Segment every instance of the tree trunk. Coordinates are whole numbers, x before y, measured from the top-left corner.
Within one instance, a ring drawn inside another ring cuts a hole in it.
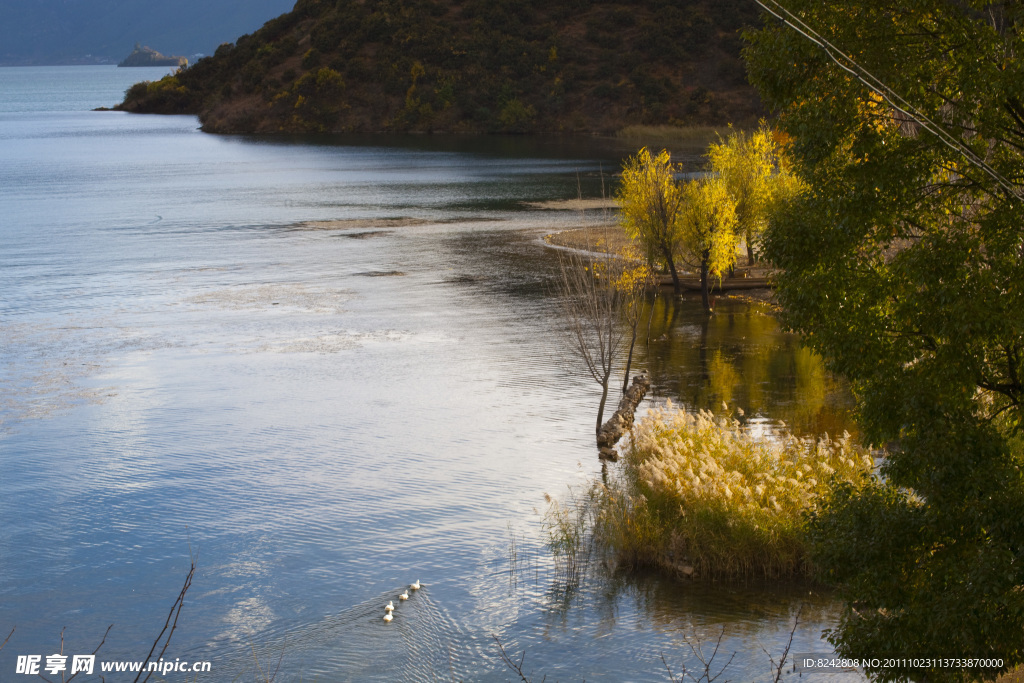
[[[753,266],[755,262],[752,243],[752,233],[748,230],[745,236],[746,247],[748,260],[748,266]]]
[[[664,256],[672,277],[674,290],[674,294],[678,296],[682,293],[679,277],[675,266],[671,251],[666,247],[662,246],[663,256]]]
[[[708,262],[710,255],[709,249],[704,252],[701,264],[700,278],[702,301],[705,313],[710,315],[713,312],[710,303],[708,278],[709,275]]]
[[[597,417],[595,435],[599,438],[603,420],[603,415],[606,404],[608,394],[610,378],[610,372],[604,375],[602,386],[602,394],[599,406]]]
[[[632,335],[625,369],[623,386],[622,391],[624,395],[627,392],[629,383],[629,376],[631,367],[631,363],[637,336],[637,328],[639,320],[639,312],[637,312],[637,319],[632,328]]]

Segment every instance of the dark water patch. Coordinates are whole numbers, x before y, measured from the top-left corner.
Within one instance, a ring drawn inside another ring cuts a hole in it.
[[[319,221],[310,221],[294,224],[288,229],[297,230],[346,230],[368,228],[392,228],[417,226],[429,223],[426,219],[407,217],[395,217],[393,218],[354,219],[346,219]]]
[[[345,233],[337,236],[340,237],[354,239],[365,239],[377,237],[382,237],[392,235],[394,231],[386,230],[379,230],[377,231],[366,231],[350,233]]]
[[[438,220],[437,223],[444,225],[456,225],[466,223],[479,223],[502,222],[508,220],[508,219],[502,217],[488,216],[481,216],[475,215],[473,216],[465,216],[446,218]]]
[[[365,271],[353,273],[354,276],[369,277],[398,277],[405,276],[406,272],[395,270],[389,270],[387,271]]]

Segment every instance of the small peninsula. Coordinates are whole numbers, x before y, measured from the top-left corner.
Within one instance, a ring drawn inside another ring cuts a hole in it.
[[[686,126],[754,123],[764,112],[741,59],[741,30],[758,22],[757,5],[736,0],[611,0],[599,3],[487,2],[480,0],[383,0],[379,2],[299,0],[293,9],[172,77],[133,86],[117,109],[130,112],[198,115],[204,131],[217,133],[384,132],[523,133],[610,134],[629,126]]]
[[[166,56],[155,50],[147,46],[143,46],[136,42],[133,52],[129,55],[116,66],[121,67],[138,67],[167,66],[188,67],[188,61],[186,57],[174,56]]]

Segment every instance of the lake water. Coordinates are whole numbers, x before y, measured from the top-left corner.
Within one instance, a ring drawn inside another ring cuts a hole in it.
[[[600,194],[601,174],[616,170],[627,150],[609,142],[519,138],[378,137],[261,139],[204,135],[194,119],[88,111],[115,102],[131,83],[167,70],[50,67],[0,69],[0,557],[0,638],[17,628],[0,655],[0,680],[12,679],[17,655],[57,653],[63,628],[66,654],[90,653],[113,623],[98,660],[141,659],[161,627],[195,553],[198,570],[165,660],[211,660],[210,681],[256,680],[257,667],[281,668],[277,680],[510,680],[515,675],[500,662],[496,636],[510,653],[526,652],[523,671],[536,680],[666,680],[663,654],[677,673],[696,662],[685,640],[723,638],[722,653],[737,652],[726,679],[768,678],[768,652],[782,652],[798,605],[805,604],[793,652],[830,652],[820,633],[837,619],[836,602],[802,588],[683,584],[651,578],[592,578],[568,598],[559,589],[540,527],[545,493],[558,497],[601,474],[592,441],[597,388],[565,363],[552,287],[558,259],[538,238],[592,219],[569,212],[531,210],[522,202]],[[727,299],[706,325],[697,299],[675,302],[656,300],[651,341],[638,362],[655,376],[654,398],[707,408],[726,402],[769,426],[783,420],[805,433],[846,428],[849,397],[763,309]],[[381,607],[417,578],[426,585],[385,624]],[[347,229],[315,229],[304,222],[341,220]]]

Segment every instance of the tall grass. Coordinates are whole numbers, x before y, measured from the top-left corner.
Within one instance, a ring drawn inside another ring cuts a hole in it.
[[[570,594],[577,588],[585,575],[589,565],[593,543],[592,531],[594,527],[592,516],[597,509],[593,496],[595,492],[592,490],[581,500],[571,488],[567,501],[562,503],[545,494],[549,506],[544,517],[544,529],[548,538],[547,544],[555,563],[556,582],[566,594]]]
[[[853,443],[847,433],[841,438],[800,439],[784,435],[771,440],[757,440],[735,420],[676,409],[670,404],[653,411],[634,428],[619,474],[606,484],[596,484],[592,493],[595,504],[595,538],[623,565],[630,567],[652,566],[705,577],[786,577],[802,575],[810,570],[805,550],[804,517],[834,480],[858,482],[871,472],[874,463],[867,450]]]

